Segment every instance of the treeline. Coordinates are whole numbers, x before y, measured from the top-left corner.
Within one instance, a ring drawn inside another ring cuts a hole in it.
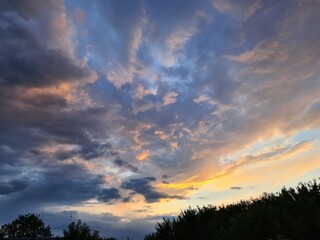
[[[259,239],[271,240],[290,239],[313,240],[320,239],[320,185],[315,179],[311,182],[305,183],[299,183],[296,188],[283,188],[280,192],[274,193],[265,193],[257,199],[252,199],[224,206],[215,207],[210,205],[194,209],[190,208],[181,212],[179,216],[173,219],[164,219],[155,226],[156,232],[145,236],[145,240],[228,240],[234,239],[241,240],[255,240]]]
[[[68,226],[68,228],[63,230],[63,237],[52,238],[53,234],[50,225],[46,225],[39,215],[30,214],[20,215],[14,220],[10,223],[2,225],[0,229],[0,239],[51,239],[78,240],[117,240],[111,237],[106,239],[106,237],[102,238],[97,230],[91,231],[90,227],[85,223],[80,220],[76,222],[71,222]]]

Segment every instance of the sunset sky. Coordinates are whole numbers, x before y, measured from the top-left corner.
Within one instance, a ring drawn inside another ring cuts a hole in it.
[[[61,234],[68,224],[72,212],[72,220],[80,219],[104,235],[125,239],[142,239],[145,234],[151,232],[156,221],[179,214],[181,209],[209,204],[216,205],[257,197],[264,192],[273,192],[320,176],[320,0],[117,0],[71,1],[12,0],[0,2],[0,225],[10,222],[20,214],[37,213],[50,225],[55,234]]]

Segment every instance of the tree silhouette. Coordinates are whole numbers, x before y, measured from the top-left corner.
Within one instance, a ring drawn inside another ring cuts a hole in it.
[[[68,225],[68,229],[67,230],[63,230],[64,238],[66,240],[102,240],[102,239],[99,234],[99,232],[100,231],[94,230],[92,234],[91,233],[90,227],[85,223],[82,223],[81,220],[78,220],[77,223],[73,222]]]
[[[156,232],[146,236],[144,240],[190,240],[194,239],[209,240],[229,240],[233,239],[246,240],[262,239],[273,240],[303,239],[314,240],[319,239],[320,233],[320,184],[316,180],[306,183],[299,183],[297,187],[288,189],[284,187],[280,192],[273,194],[264,193],[259,198],[243,201],[225,206],[224,205],[217,207],[211,206],[199,207],[195,209],[190,208],[181,212],[179,216],[171,220],[165,219],[160,223],[155,224]]]
[[[40,217],[39,215],[32,214],[28,213],[30,214],[20,215],[19,215],[17,219],[16,219],[10,223],[6,224],[1,227],[1,237],[8,238],[28,238],[35,239],[41,237],[51,237],[52,233],[49,225],[45,226],[44,222],[43,221]]]

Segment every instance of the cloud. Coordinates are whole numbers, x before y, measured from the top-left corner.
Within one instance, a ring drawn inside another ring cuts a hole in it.
[[[225,1],[221,0],[213,0],[213,5],[218,11],[227,13],[233,17],[240,20],[246,20],[252,16],[254,14],[260,9],[263,7],[262,2],[259,0],[254,0],[244,1],[240,3],[236,1],[228,0]]]
[[[114,159],[114,164],[122,168],[129,169],[127,170],[137,173],[141,170],[139,168],[131,164],[126,161],[124,161],[120,159],[116,159],[115,161]]]
[[[66,44],[60,44],[57,42],[48,43],[47,39],[41,39],[38,32],[29,25],[28,20],[32,19],[37,20],[42,18],[40,11],[64,11],[58,2],[49,2],[46,4],[37,4],[34,0],[27,3],[20,2],[3,4],[1,31],[4,33],[0,41],[2,58],[0,60],[1,67],[0,72],[1,79],[0,80],[1,85],[12,86],[18,86],[39,87],[53,85],[63,81],[77,81],[80,79],[85,80],[90,79],[93,73],[87,66],[78,61],[67,52],[71,49],[65,49]],[[59,37],[55,39],[56,33],[61,39],[65,36],[61,36],[62,32],[56,25],[52,25],[52,21],[43,21],[41,27],[42,35],[50,35],[50,41],[59,41]],[[14,13],[18,14],[15,17]]]
[[[1,116],[1,135],[0,142],[13,151],[0,153],[6,159],[0,164],[4,168],[7,161],[16,166],[18,173],[24,168],[32,167],[32,156],[45,162],[55,158],[62,160],[78,157],[88,160],[102,155],[110,148],[110,144],[93,142],[85,132],[92,123],[88,122],[78,125],[79,121],[72,110],[86,111],[90,116],[86,119],[92,119],[92,115],[97,109],[87,109],[93,106],[88,100],[88,96],[82,87],[95,80],[96,74],[82,59],[78,59],[74,51],[75,47],[68,32],[71,26],[67,23],[64,5],[62,1],[49,1],[45,3],[17,1],[1,4],[2,11],[1,17],[3,37],[1,39],[1,52],[0,83],[1,101],[5,104],[0,107]],[[55,146],[73,145],[75,149],[66,151],[58,150]],[[50,144],[51,151],[41,151]]]
[[[11,193],[18,192],[19,192],[25,189],[29,186],[27,179],[19,179],[15,180],[12,180],[8,182],[0,182],[0,195],[7,195]]]
[[[1,190],[5,197],[0,199],[1,206],[3,206],[4,214],[13,218],[14,216],[26,212],[39,212],[50,206],[69,205],[75,205],[88,200],[98,197],[103,183],[103,177],[89,172],[81,166],[75,164],[65,165],[44,165],[39,162],[37,168],[32,169],[25,166],[23,168],[28,170],[28,179],[22,179],[12,180],[6,183],[1,184]],[[14,205],[14,210],[10,207]]]
[[[277,62],[281,62],[285,61],[288,57],[288,50],[283,47],[278,41],[273,41],[271,42],[263,43],[259,43],[254,49],[241,54],[236,56],[226,56],[226,58],[235,61],[242,63],[256,63],[267,60],[272,59],[276,61]]]
[[[126,84],[132,83],[135,78],[140,76],[143,72],[142,67],[137,57],[137,54],[142,43],[143,31],[147,22],[143,5],[141,3],[137,3],[133,8],[129,2],[122,2],[113,1],[109,2],[95,3],[100,13],[101,21],[100,26],[110,29],[110,32],[103,33],[106,40],[105,44],[110,52],[111,57],[109,57],[107,63],[101,69],[104,73],[108,81],[110,81],[116,88],[120,88]],[[126,20],[123,19],[122,15],[126,15]],[[95,53],[100,57],[100,51]],[[102,58],[107,58],[104,54]],[[96,39],[92,40],[96,43]],[[96,25],[91,27],[96,28]]]
[[[201,21],[210,21],[212,16],[208,11],[211,7],[209,2],[203,1],[195,3],[192,1],[177,1],[173,3],[167,1],[163,4],[155,3],[146,3],[146,14],[152,30],[148,33],[148,38],[154,43],[154,47],[150,48],[148,47],[152,53],[152,55],[156,57],[155,61],[167,68],[175,66],[179,66],[179,61],[183,58],[185,46],[191,41],[198,31],[198,28]],[[177,9],[181,10],[177,15]]]
[[[285,157],[287,157],[292,154],[294,154],[301,151],[304,151],[312,146],[312,142],[306,141],[308,142],[301,142],[290,146],[278,147],[273,148],[266,152],[261,153],[253,156],[251,155],[244,157],[249,161],[254,161],[259,160],[257,161],[269,160],[273,160]]]
[[[126,163],[126,162],[120,159],[116,159],[115,161],[114,159],[114,164],[121,167],[122,166]]]
[[[144,86],[141,84],[139,84],[136,90],[136,92],[134,96],[134,98],[141,99],[143,99],[145,96],[150,95],[156,95],[156,89],[144,89]]]
[[[169,105],[175,103],[176,101],[176,97],[179,95],[175,92],[172,91],[168,92],[167,92],[163,98],[163,106]]]
[[[75,23],[79,25],[83,24],[86,20],[86,14],[84,10],[80,8],[78,8],[74,10],[73,18]]]
[[[142,161],[143,161],[147,160],[150,154],[151,153],[147,150],[144,150],[137,156],[137,160]]]
[[[138,173],[140,171],[139,168],[131,164],[129,164],[125,166],[130,170],[130,171]]]
[[[255,155],[249,155],[245,156],[232,166],[231,167],[226,169],[226,172],[229,174],[236,169],[244,166],[249,164],[253,164],[265,161],[273,161],[278,160],[292,156],[296,155],[301,152],[305,151],[311,148],[312,144],[313,144],[312,141],[305,141],[307,142],[302,142],[290,145],[284,146],[278,146],[268,149],[267,149],[262,152],[258,153]]]
[[[108,203],[110,203],[115,200],[117,200],[121,198],[121,196],[118,189],[113,187],[114,188],[108,188],[102,189],[101,194],[99,195],[97,199],[100,201]]]
[[[234,186],[229,188],[232,190],[241,190],[243,188],[238,186]]]
[[[169,195],[165,193],[159,192],[150,184],[155,181],[156,181],[156,178],[152,177],[143,177],[145,178],[141,178],[131,179],[122,183],[121,187],[122,189],[133,190],[135,193],[143,195],[147,203],[157,202],[161,200],[159,199],[184,199],[181,196]]]
[[[163,175],[162,176],[163,179],[168,179],[172,177],[172,176],[165,174]]]
[[[141,212],[130,213],[127,217],[105,215],[109,229],[142,235],[143,225],[153,221],[141,213],[146,206],[159,201],[174,205],[176,201],[201,190],[201,186],[225,177],[237,176],[242,170],[272,163],[288,162],[317,148],[318,140],[298,135],[303,131],[315,131],[319,126],[319,55],[318,38],[319,6],[313,1],[202,1],[185,0],[171,1],[139,1],[135,4],[119,1],[90,2],[82,1],[10,1],[1,5],[0,71],[0,179],[1,205],[5,209],[4,216],[12,216],[23,211],[66,210],[102,211],[97,206],[118,215],[136,204]],[[85,216],[97,226],[103,226],[103,216],[86,215],[79,212],[79,216]],[[235,179],[226,185],[225,189],[242,185],[244,193],[249,189]],[[123,224],[138,216],[142,221],[130,224]],[[55,219],[69,219],[68,213],[62,213]],[[275,143],[271,140],[278,137],[284,140]],[[144,214],[156,214],[157,208]],[[128,231],[120,225],[131,226]]]
[[[216,180],[233,174],[237,171],[247,166],[270,161],[279,161],[283,159],[287,159],[300,153],[306,151],[310,149],[312,145],[312,141],[305,141],[307,142],[302,142],[285,146],[274,146],[276,147],[266,149],[262,152],[260,152],[255,155],[236,156],[235,159],[229,159],[226,164],[220,165],[215,166],[216,169],[212,171],[208,171],[208,167],[202,170],[198,170],[202,174],[195,175],[186,180],[180,181],[175,181],[169,184],[165,183],[159,185],[159,187],[166,189],[186,190],[190,188],[203,186],[208,184]]]

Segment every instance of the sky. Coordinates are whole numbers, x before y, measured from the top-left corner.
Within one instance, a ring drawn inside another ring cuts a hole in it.
[[[314,0],[123,0],[87,1],[57,0],[0,1],[0,224],[8,223],[20,214],[31,213],[39,214],[55,233],[60,236],[70,221],[80,219],[103,235],[126,239],[143,239],[144,235],[153,231],[155,223],[165,217],[176,216],[182,209],[210,204],[215,205],[226,204],[280,190],[284,186],[295,186],[298,182],[311,180],[320,176],[320,0]]]

